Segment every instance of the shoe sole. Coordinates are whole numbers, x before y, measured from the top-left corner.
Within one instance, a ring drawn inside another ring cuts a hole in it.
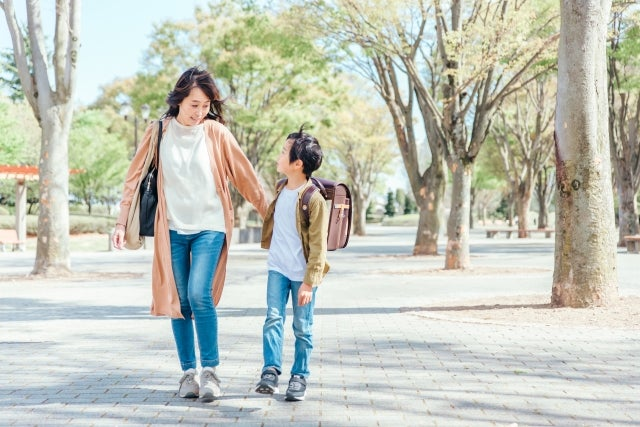
[[[188,393],[184,395],[180,395],[181,398],[197,398],[198,396],[198,394],[194,393]]]
[[[286,395],[285,398],[286,401],[304,401],[305,399],[306,394],[302,396],[298,396]]]
[[[214,401],[216,398],[220,397],[219,395],[215,395],[212,393],[206,393],[200,396],[200,401],[207,403]]]
[[[277,387],[275,388],[265,385],[260,384],[256,387],[255,391],[258,393],[263,394],[269,394],[271,395],[278,392],[279,391]]]

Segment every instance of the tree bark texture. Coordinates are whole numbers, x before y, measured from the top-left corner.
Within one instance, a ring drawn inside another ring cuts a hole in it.
[[[555,130],[557,199],[556,220],[555,261],[551,302],[557,306],[584,307],[606,305],[617,300],[616,243],[609,143],[606,60],[605,46],[609,13],[611,5],[610,0],[562,0],[561,27],[558,69],[558,89]]]
[[[41,153],[39,171],[39,190],[40,194],[36,259],[32,274],[44,274],[51,276],[67,274],[71,269],[69,247],[69,219],[68,184],[69,180],[68,155],[68,142],[72,113],[72,107],[70,103],[65,105],[61,105],[43,109]]]
[[[458,162],[450,166],[453,175],[451,209],[449,215],[447,226],[447,243],[445,259],[445,269],[466,269],[471,267],[469,245],[469,230],[468,230],[470,207],[470,192],[472,176],[472,166]]]
[[[446,182],[446,176],[444,172],[444,157],[441,138],[434,135],[433,120],[422,107],[422,100],[421,91],[410,77],[407,82],[408,86],[415,89],[407,95],[408,99],[405,103],[402,98],[402,84],[398,79],[392,59],[383,55],[377,55],[372,58],[379,81],[377,87],[387,106],[391,115],[398,145],[414,196],[420,212],[413,255],[438,255],[437,246],[440,227],[439,210],[443,199]],[[430,149],[431,163],[424,172],[420,173],[419,161],[415,131],[413,124],[413,107],[414,97],[417,98],[423,115],[423,121]],[[411,76],[413,62],[405,57],[405,64]]]
[[[358,188],[352,188],[351,192],[352,200],[351,199],[352,207],[352,231],[351,229],[353,235],[362,236],[366,235],[366,207],[367,199],[361,195],[362,193],[360,190],[359,185]]]
[[[636,83],[629,88],[629,80],[634,79],[637,69],[633,66],[629,66],[629,62],[634,63],[634,53],[625,42],[638,37],[632,35],[632,30],[637,24],[630,25],[634,20],[634,9],[630,8],[617,9],[612,15],[608,61],[609,101],[609,133],[618,199],[618,220],[619,227],[618,246],[626,246],[624,236],[640,233],[640,226],[636,198],[640,185],[640,91]]]
[[[32,274],[60,275],[70,272],[68,185],[69,176],[68,161],[68,139],[73,113],[73,97],[75,92],[77,56],[80,45],[80,0],[56,0],[55,5],[55,33],[53,39],[54,51],[50,69],[44,35],[39,0],[26,1],[27,25],[31,54],[28,59],[26,46],[21,33],[12,0],[6,0],[0,4],[4,12],[12,40],[13,52],[24,93],[42,130],[41,148],[39,170],[39,213],[36,258]]]
[[[548,209],[555,191],[554,192],[555,175],[551,167],[545,167],[537,174],[535,190],[538,204],[538,228],[544,229],[549,227]]]

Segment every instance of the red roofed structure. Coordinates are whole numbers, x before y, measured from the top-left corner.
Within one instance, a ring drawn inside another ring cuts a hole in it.
[[[19,250],[25,250],[24,243],[26,240],[26,190],[25,181],[34,181],[39,179],[39,170],[37,166],[23,165],[0,165],[0,179],[12,179],[16,181],[16,192],[15,229],[17,233],[19,241],[24,242],[18,245]],[[69,171],[72,174],[82,173],[84,171],[77,169],[73,169]]]

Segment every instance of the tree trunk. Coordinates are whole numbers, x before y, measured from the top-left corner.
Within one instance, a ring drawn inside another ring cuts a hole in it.
[[[636,200],[636,192],[632,182],[634,178],[628,174],[629,169],[618,168],[618,172],[623,172],[616,176],[617,180],[619,206],[618,210],[619,220],[619,233],[618,246],[625,246],[624,236],[638,234],[640,231],[639,227],[638,212]]]
[[[65,104],[53,105],[47,109],[41,108],[42,116],[42,133],[39,175],[39,189],[40,193],[39,204],[38,239],[35,264],[32,274],[41,274],[49,276],[65,275],[70,273],[69,233],[69,216],[68,185],[69,179],[68,156],[68,137],[70,129],[72,116],[72,101]]]
[[[536,193],[538,204],[538,228],[544,229],[549,227],[548,210],[554,186],[551,186],[551,179],[549,176],[549,167],[545,167],[537,173],[536,188]]]
[[[555,131],[556,153],[556,179],[558,191],[556,217],[555,263],[551,301],[556,306],[584,307],[606,305],[617,300],[616,247],[609,141],[605,40],[611,4],[610,0],[563,0],[561,4],[561,26],[558,69],[558,89]]]
[[[518,238],[524,238],[529,237],[529,233],[527,231],[529,227],[528,219],[528,215],[530,207],[533,182],[531,175],[528,173],[521,177],[517,192],[517,196],[515,202],[516,211],[518,218]],[[530,165],[527,165],[529,172],[531,169]]]
[[[445,269],[465,269],[471,266],[470,259],[469,242],[469,225],[470,193],[472,174],[472,165],[464,165],[460,160],[452,165],[453,179],[451,201],[451,207],[447,227],[448,240],[447,244],[445,262]]]
[[[442,178],[428,177],[419,192],[416,198],[419,214],[418,230],[413,251],[413,255],[438,255],[438,240],[440,228],[440,215],[441,205],[445,188],[445,183]],[[443,170],[442,164],[439,169]],[[431,185],[427,186],[427,182]]]
[[[360,191],[358,191],[354,188],[351,193],[352,200],[351,201],[353,210],[352,213],[352,226],[351,230],[353,235],[362,236],[366,236],[366,210],[367,202],[366,198],[362,197]]]

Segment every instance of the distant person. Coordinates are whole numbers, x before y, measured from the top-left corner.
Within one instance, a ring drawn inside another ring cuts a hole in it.
[[[314,193],[309,203],[309,222],[300,212],[299,202],[306,188],[312,185],[309,179],[322,163],[323,154],[316,138],[304,132],[302,126],[299,131],[288,136],[277,161],[277,171],[287,176],[286,184],[277,189],[276,198],[270,205],[265,218],[262,233],[262,247],[268,250],[267,311],[263,329],[263,353],[264,363],[260,380],[255,389],[258,393],[269,394],[278,393],[278,378],[282,371],[282,353],[284,338],[284,326],[287,302],[291,294],[293,313],[292,325],[295,336],[294,360],[285,399],[289,401],[305,400],[310,357],[313,346],[312,331],[315,295],[318,286],[329,269],[326,259],[327,247],[327,233],[329,214],[323,196],[318,192]]]
[[[200,397],[204,401],[210,401],[221,395],[220,382],[215,369],[219,364],[217,313],[215,307],[223,290],[228,252],[234,217],[228,181],[256,208],[261,217],[265,215],[268,205],[263,189],[250,162],[242,151],[233,135],[224,125],[221,96],[212,76],[205,70],[194,67],[184,71],[166,100],[169,107],[163,117],[163,135],[159,150],[158,201],[154,237],[154,251],[152,271],[152,315],[170,317],[179,360],[183,375],[179,382],[179,396],[186,398]],[[142,172],[144,161],[150,146],[153,129],[159,126],[155,121],[146,130],[139,149],[133,158],[126,177],[121,204],[121,208],[112,240],[114,247],[121,249],[124,245],[125,225],[134,192]],[[198,385],[195,346],[195,334],[198,341],[201,370]]]

